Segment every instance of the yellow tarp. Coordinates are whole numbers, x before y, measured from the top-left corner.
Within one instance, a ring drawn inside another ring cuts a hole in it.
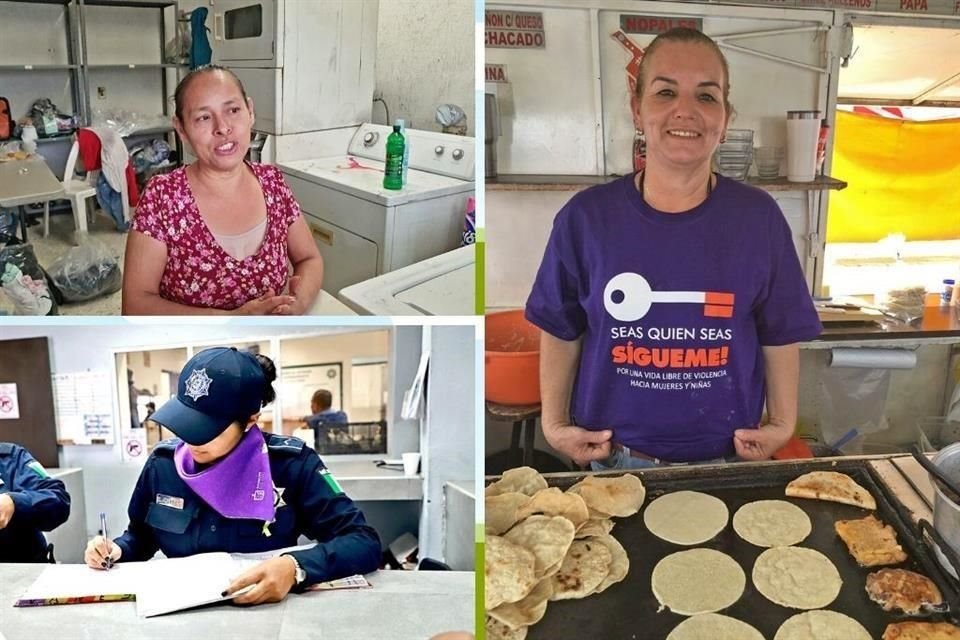
[[[837,112],[831,175],[848,183],[846,190],[830,192],[827,223],[827,242],[875,242],[892,233],[903,233],[908,241],[960,239],[960,120],[925,122],[911,122],[845,112]]]

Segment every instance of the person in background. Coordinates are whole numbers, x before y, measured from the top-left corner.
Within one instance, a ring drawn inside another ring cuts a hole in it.
[[[158,442],[143,468],[128,507],[129,523],[124,534],[110,541],[97,536],[86,545],[85,562],[94,569],[107,569],[115,562],[150,560],[158,549],[171,558],[216,551],[241,553],[264,552],[294,546],[301,534],[318,541],[314,547],[280,554],[235,577],[224,596],[254,584],[253,589],[233,599],[235,603],[250,604],[281,601],[291,590],[300,591],[315,583],[377,570],[381,556],[380,539],[356,505],[347,497],[316,453],[297,438],[263,433],[254,422],[262,407],[274,400],[275,367],[269,358],[226,347],[202,350],[187,362],[179,377],[177,395],[154,413],[150,419],[172,430],[179,438]]]
[[[794,431],[798,412],[799,343],[817,337],[822,329],[800,266],[789,226],[775,200],[767,192],[712,173],[711,158],[728,127],[731,115],[729,67],[716,43],[698,30],[677,27],[657,36],[644,53],[633,103],[633,120],[648,142],[645,170],[577,193],[557,215],[525,312],[527,319],[542,329],[540,364],[543,432],[550,445],[580,464],[590,463],[593,469],[640,468],[662,464],[767,459],[788,442]]]
[[[348,417],[346,413],[340,410],[335,410],[331,408],[332,404],[332,395],[330,391],[325,389],[318,389],[313,395],[311,399],[311,409],[312,415],[302,418],[311,428],[315,428],[321,424],[340,425],[344,425],[349,423]]]
[[[122,301],[122,315],[220,314],[243,315],[299,315],[309,311],[321,288],[323,261],[295,198],[276,167],[245,161],[254,119],[253,104],[234,72],[217,66],[208,66],[189,72],[176,87],[174,128],[196,155],[195,163],[152,178],[139,201],[126,247]]]
[[[142,424],[139,418],[139,410],[137,401],[140,391],[136,388],[134,380],[134,370],[127,368],[128,388],[128,394],[130,414],[130,427],[134,429],[142,428]]]
[[[12,443],[0,442],[0,562],[13,563],[33,562],[40,563],[48,561],[47,544],[41,531],[51,531],[65,522],[69,517],[71,500],[62,481],[51,478],[42,465],[24,448]]]

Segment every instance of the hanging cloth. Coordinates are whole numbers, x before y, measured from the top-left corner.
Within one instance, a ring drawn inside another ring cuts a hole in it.
[[[876,242],[890,234],[903,233],[909,241],[944,241],[960,238],[960,189],[960,158],[957,153],[957,141],[960,136],[960,119],[920,122],[839,111],[836,115],[835,138],[831,174],[849,184],[847,189],[831,192],[828,204],[827,243]]]
[[[205,25],[206,18],[208,14],[208,8],[200,7],[193,10],[190,17],[191,29],[190,68],[195,69],[201,66],[210,64],[212,57],[212,50],[207,38],[207,31]]]

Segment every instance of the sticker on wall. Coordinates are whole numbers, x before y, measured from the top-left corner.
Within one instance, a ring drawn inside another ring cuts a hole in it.
[[[485,64],[485,78],[486,82],[499,83],[508,83],[505,65],[499,64]]]
[[[19,419],[20,415],[16,383],[0,384],[0,419]]]
[[[146,433],[146,429],[138,429],[136,430],[131,430],[123,434],[122,441],[123,445],[122,456],[124,461],[130,461],[141,460],[146,457],[147,450]]]
[[[629,14],[620,14],[620,28],[624,33],[635,34],[659,34],[674,28],[683,27],[702,31],[702,20],[695,18]]]
[[[485,15],[485,47],[490,48],[516,48],[541,49],[545,47],[545,40],[543,14],[539,12],[524,12],[504,10],[486,10]]]

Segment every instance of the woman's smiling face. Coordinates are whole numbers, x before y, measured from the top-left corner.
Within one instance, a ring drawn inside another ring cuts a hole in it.
[[[243,161],[250,146],[250,133],[254,122],[252,101],[245,99],[237,81],[227,73],[220,71],[205,72],[192,79],[184,92],[182,115],[175,123],[179,134],[189,143],[199,163],[208,168],[223,170],[233,169]]]
[[[634,100],[634,119],[636,127],[645,133],[648,161],[675,167],[694,167],[708,163],[726,129],[729,117],[724,98],[727,80],[722,63],[715,51],[701,43],[667,41],[658,46],[644,66],[642,94]]]

